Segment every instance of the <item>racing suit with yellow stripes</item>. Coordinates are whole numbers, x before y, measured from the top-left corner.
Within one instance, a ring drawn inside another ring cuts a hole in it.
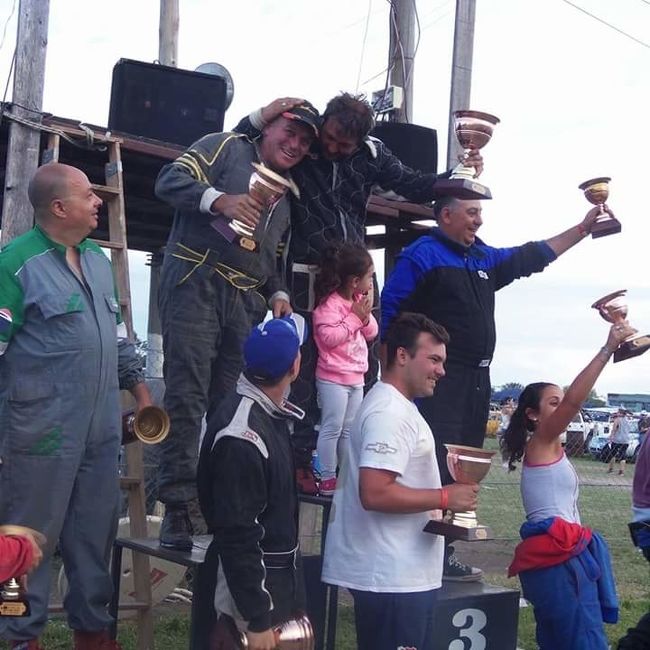
[[[234,195],[248,193],[253,162],[260,161],[256,144],[245,136],[231,133],[206,134],[183,154],[161,170],[155,186],[156,196],[175,207],[175,216],[166,249],[161,274],[159,301],[164,353],[165,405],[171,421],[170,436],[162,443],[159,473],[159,497],[165,504],[180,505],[196,498],[196,466],[202,417],[211,413],[228,390],[234,387],[242,366],[241,353],[243,343],[253,325],[262,320],[271,301],[277,297],[288,299],[278,269],[277,247],[289,224],[289,206],[286,196],[263,212],[254,235],[259,244],[258,250],[250,251],[227,239],[214,227],[218,220],[227,218],[210,210],[214,201],[223,193]]]

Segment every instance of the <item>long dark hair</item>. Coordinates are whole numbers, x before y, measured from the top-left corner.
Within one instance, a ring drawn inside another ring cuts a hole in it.
[[[535,423],[526,413],[527,409],[539,410],[541,397],[544,389],[555,384],[547,382],[538,382],[527,385],[519,397],[517,408],[513,412],[508,426],[503,435],[501,446],[505,456],[507,456],[509,465],[509,471],[516,469],[515,463],[521,460],[523,456],[529,433],[535,430]]]
[[[363,277],[373,265],[373,260],[365,246],[359,244],[345,243],[341,242],[327,247],[322,254],[320,269],[315,281],[316,303],[319,304],[333,292],[344,287],[351,277]]]

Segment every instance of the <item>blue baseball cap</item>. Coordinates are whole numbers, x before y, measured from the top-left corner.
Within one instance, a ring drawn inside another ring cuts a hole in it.
[[[289,371],[298,354],[300,347],[306,339],[306,326],[304,318],[298,314],[293,314],[280,318],[271,318],[254,327],[244,345],[244,360],[247,373],[254,379],[269,381],[279,379]]]

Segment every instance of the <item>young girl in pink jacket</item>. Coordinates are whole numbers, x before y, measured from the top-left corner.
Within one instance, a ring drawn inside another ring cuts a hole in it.
[[[336,487],[336,469],[342,457],[352,422],[363,397],[364,375],[368,368],[368,347],[366,342],[378,335],[378,325],[371,313],[373,302],[373,263],[369,252],[361,245],[342,243],[326,250],[316,284],[318,305],[313,313],[313,335],[319,354],[315,375],[321,414],[321,420],[317,448],[321,469],[320,494],[332,495]]]

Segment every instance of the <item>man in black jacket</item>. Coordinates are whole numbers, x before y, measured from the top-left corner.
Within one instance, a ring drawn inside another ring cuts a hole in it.
[[[254,165],[261,162],[284,179],[297,192],[288,172],[308,151],[318,132],[319,114],[307,101],[270,122],[256,141],[235,133],[208,134],[190,147],[183,155],[162,169],[156,183],[156,194],[176,209],[162,267],[159,297],[164,352],[165,406],[171,421],[170,435],[161,445],[159,477],[159,498],[167,506],[159,538],[162,546],[187,551],[192,545],[188,503],[196,498],[196,459],[203,415],[211,413],[226,392],[234,386],[241,369],[241,348],[252,325],[261,321],[269,307],[275,316],[290,313],[291,307],[283,274],[278,272],[277,247],[289,225],[288,197],[284,196],[269,205],[263,205],[249,194],[249,185]],[[232,219],[253,227],[258,249],[250,250],[251,238],[237,237],[230,227]]]
[[[288,421],[303,416],[301,411],[286,401],[285,397],[300,368],[300,346],[304,338],[304,322],[299,315],[269,320],[252,331],[244,346],[245,369],[234,391],[227,395],[209,421],[202,445],[198,469],[198,488],[200,505],[213,540],[207,552],[203,578],[207,579],[206,570],[217,582],[209,597],[219,615],[228,615],[248,638],[248,647],[254,650],[277,647],[271,627],[295,615],[300,606],[301,594],[296,577],[296,556],[298,544],[298,506],[293,459]]]
[[[319,139],[309,155],[291,171],[301,195],[292,197],[290,229],[287,258],[288,280],[294,308],[309,320],[314,304],[314,280],[323,251],[329,243],[343,241],[363,243],[365,239],[366,204],[374,187],[390,190],[416,203],[430,202],[436,197],[435,184],[437,179],[448,177],[450,172],[440,174],[422,173],[405,165],[379,140],[369,135],[374,125],[373,109],[362,97],[343,93],[329,100],[325,110]],[[316,346],[309,343],[304,347],[301,375],[292,388],[292,400],[306,411],[306,419],[297,426],[293,438],[299,465],[306,468],[309,464],[315,444],[314,426],[319,418],[315,403],[314,372],[316,360]],[[252,135],[259,133],[266,125],[290,106],[303,100],[292,98],[281,98],[254,112],[239,123],[235,130]],[[366,384],[368,389],[377,378],[378,362],[371,349]],[[467,163],[480,173],[483,167],[482,158],[478,150],[471,150]]]
[[[451,336],[447,351],[446,374],[433,396],[418,401],[418,408],[431,428],[436,439],[436,451],[443,485],[453,483],[447,467],[445,442],[482,447],[488,418],[491,390],[489,369],[496,342],[494,314],[495,292],[517,279],[541,271],[556,258],[588,235],[598,215],[598,207],[590,210],[581,223],[545,241],[530,242],[518,247],[496,248],[487,245],[475,236],[482,223],[480,201],[459,200],[449,197],[435,202],[434,211],[439,226],[403,250],[384,286],[381,297],[383,334],[399,313],[404,311],[421,313],[444,326]],[[444,577],[448,580],[480,580],[481,572],[457,561],[450,546]]]

